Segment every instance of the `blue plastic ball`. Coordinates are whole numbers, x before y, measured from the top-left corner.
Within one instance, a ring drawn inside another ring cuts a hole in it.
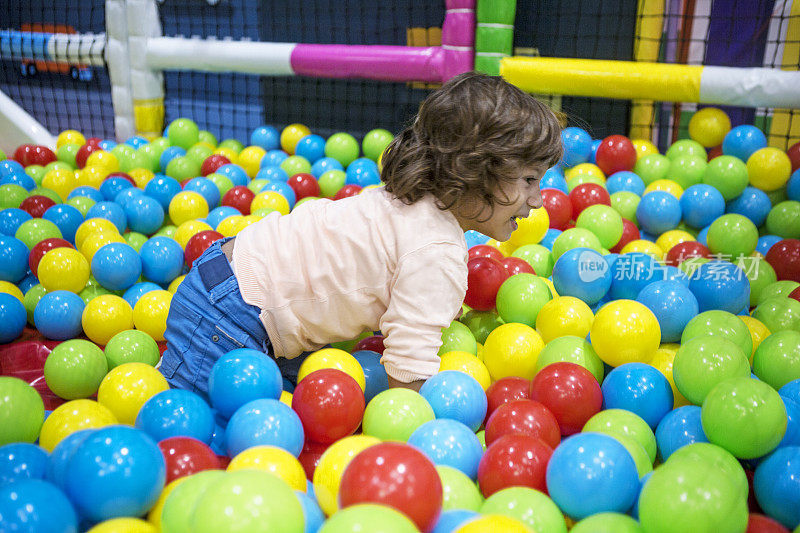
[[[697,300],[688,287],[688,277],[684,276],[686,283],[679,281],[657,281],[650,284],[640,291],[636,300],[650,309],[657,318],[661,331],[662,342],[680,342],[682,332],[688,322],[697,315],[699,309]]]
[[[677,267],[670,265],[663,265],[660,269],[662,274],[658,277],[663,281],[674,281],[679,282],[688,288],[689,283],[689,279],[688,275]],[[663,340],[663,334],[662,337]]]
[[[290,407],[278,400],[270,399],[259,399],[247,403],[238,409],[230,419],[226,429],[226,448],[229,456],[233,457],[242,451],[253,446],[264,445],[277,446],[286,450],[296,457],[301,453],[305,438],[302,424],[298,416]]]
[[[559,190],[565,194],[568,194],[568,187],[563,174],[558,168],[554,167],[547,170],[540,181],[540,190],[549,189],[555,189]]]
[[[363,188],[370,185],[376,185],[380,183],[380,174],[376,163],[370,159],[366,158],[358,158],[352,162],[347,166],[345,185],[355,184]]]
[[[186,156],[186,151],[182,148],[178,146],[170,146],[163,151],[159,159],[159,165],[162,172],[165,172],[168,165],[172,160],[178,157]]]
[[[324,156],[325,138],[315,134],[310,134],[300,139],[295,148],[295,155],[301,156],[308,160],[312,164]]]
[[[630,171],[619,171],[609,176],[606,182],[606,188],[609,194],[612,194],[623,191],[632,192],[638,196],[644,195],[645,185],[642,179],[636,174]]]
[[[545,235],[539,244],[552,251],[553,244],[556,239],[562,232],[562,231],[554,228],[550,228],[546,231]]]
[[[751,220],[756,227],[763,225],[772,206],[769,196],[761,190],[753,187],[746,187],[741,195],[728,202],[726,209],[726,213],[732,213],[739,214],[746,217]]]
[[[8,208],[0,210],[0,235],[4,235],[13,237],[21,224],[32,218],[30,214],[23,210],[18,208]]]
[[[206,222],[213,228],[217,227],[221,221],[230,216],[241,215],[241,212],[237,209],[233,207],[229,206],[222,206],[212,210],[206,218]]]
[[[478,468],[483,452],[483,448],[476,434],[468,427],[457,420],[441,418],[424,423],[412,433],[407,442],[421,451],[436,465],[444,465],[457,469],[475,481],[477,477]]]
[[[364,371],[366,384],[364,395],[366,404],[378,394],[389,388],[388,377],[385,368],[380,362],[381,354],[370,350],[359,350],[352,353],[353,357],[358,361]]]
[[[328,157],[324,157],[317,160],[312,164],[311,173],[317,180],[321,175],[330,170],[344,170],[344,168],[338,160]]]
[[[149,141],[145,138],[141,136],[131,136],[123,142],[136,149],[149,143]]]
[[[48,454],[42,447],[29,443],[19,442],[5,445],[0,447],[0,486],[28,479],[43,479],[46,473],[48,461]]]
[[[481,233],[475,230],[467,230],[464,235],[467,246],[468,249],[476,245],[484,244],[490,239],[488,236]]]
[[[67,468],[67,493],[82,516],[94,521],[100,521],[120,517],[143,515],[154,505],[164,486],[166,478],[166,468],[164,456],[154,440],[143,431],[129,426],[118,425],[99,429],[82,442],[69,461]]]
[[[784,436],[778,445],[778,448],[789,446],[800,446],[800,403],[797,402],[785,396],[780,396],[784,404],[787,416],[787,427]]]
[[[177,436],[186,436],[194,438],[208,444],[211,439],[215,424],[210,406],[197,394],[187,390],[177,389],[172,389],[158,393],[152,397],[143,405],[138,414],[134,425],[145,432],[158,442],[166,438]]]
[[[180,245],[173,239],[166,237],[153,237],[144,243],[139,252],[142,264],[142,273],[147,280],[164,285],[168,284],[180,275],[184,261],[184,253]]]
[[[57,204],[47,209],[41,218],[53,222],[60,230],[64,239],[74,243],[76,233],[78,228],[84,221],[84,217],[78,209],[68,204]]]
[[[97,202],[105,200],[105,198],[101,192],[96,188],[89,186],[79,186],[74,189],[68,194],[67,199],[70,199],[76,197],[85,197]]]
[[[121,235],[126,230],[127,229],[127,217],[122,207],[112,201],[105,201],[94,204],[86,213],[86,219],[97,218],[107,219],[113,223]]]
[[[24,167],[18,162],[12,159],[5,159],[0,161],[0,179],[12,176],[21,173],[25,173]]]
[[[29,250],[25,243],[15,237],[11,236],[0,235],[0,280],[16,283],[25,277],[28,270],[28,264]]]
[[[129,226],[131,230],[145,235],[151,235],[157,232],[163,224],[165,216],[165,211],[161,204],[156,199],[146,195],[142,195],[134,198],[127,202],[124,207],[124,211],[127,217]]]
[[[700,313],[713,309],[719,309],[735,314],[744,307],[749,306],[750,290],[750,283],[744,272],[737,266],[727,261],[713,260],[698,266],[690,278],[689,288],[696,297]]]
[[[296,203],[296,194],[286,181],[270,181],[261,188],[259,192],[270,191],[275,191],[282,195],[288,201],[290,210],[293,209]]]
[[[68,477],[67,468],[69,461],[75,452],[86,439],[97,430],[93,428],[79,430],[66,436],[57,444],[48,457],[46,469],[45,479],[58,487],[62,490],[66,490]]]
[[[168,210],[172,198],[182,190],[180,183],[176,179],[162,175],[157,175],[148,182],[144,189],[146,195],[157,200],[161,206],[163,210]]]
[[[267,151],[279,148],[280,144],[280,132],[275,127],[268,125],[264,125],[254,129],[250,135],[249,144],[253,146],[258,146]]]
[[[78,516],[72,504],[65,494],[51,483],[36,479],[26,480],[0,487],[0,523],[3,531],[36,533],[41,532],[76,533],[78,529]]]
[[[218,187],[210,179],[203,177],[196,177],[187,182],[184,187],[184,191],[191,191],[199,193],[206,201],[210,209],[212,209],[218,206],[221,198],[220,191]]]
[[[29,270],[25,277],[20,281],[17,285],[22,293],[25,294],[29,289],[35,285],[39,284],[39,281],[33,273]]]
[[[117,144],[116,142],[110,139],[103,139],[105,140],[101,140],[98,144],[101,149],[107,151],[109,151],[114,148]]]
[[[419,392],[428,402],[431,406],[437,419],[453,419],[463,424],[474,432],[478,430],[484,420],[487,410],[487,401],[485,392],[476,379],[465,373],[451,370],[437,373],[426,381],[421,387]]]
[[[751,155],[758,150],[767,146],[767,141],[766,137],[762,131],[756,127],[751,125],[741,125],[733,128],[725,135],[722,145],[722,152],[726,155],[734,156],[746,162]]]
[[[766,514],[779,522],[788,529],[796,528],[800,523],[800,447],[791,447],[779,448],[760,462],[755,471],[753,486],[756,499]]]
[[[614,512],[625,513],[634,503],[640,487],[639,478],[633,458],[623,445],[611,436],[590,432],[576,434],[566,439],[555,449],[547,467],[546,476],[547,489],[551,498],[566,515],[578,520],[599,512]]]
[[[593,164],[597,164],[596,158],[596,154],[599,147],[602,142],[602,139],[597,139],[592,141],[592,151],[589,162]]]
[[[137,251],[126,243],[110,243],[101,247],[94,255],[91,264],[92,273],[101,286],[111,291],[125,290],[131,287],[138,279],[142,271],[142,263]]]
[[[607,262],[600,253],[588,248],[574,248],[561,255],[554,265],[552,275],[553,281],[556,291],[559,295],[576,297],[591,306],[601,300],[608,292],[612,283],[612,275]]]
[[[261,168],[276,166],[280,166],[283,161],[288,158],[288,154],[280,149],[275,149],[267,151],[260,163]]]
[[[255,177],[255,179],[266,179],[272,182],[287,182],[289,178],[288,174],[281,168],[277,166],[271,166],[267,167],[262,167],[258,172]]]
[[[800,404],[800,378],[788,382],[779,389],[779,395],[784,396]]]
[[[710,228],[710,224],[706,226],[699,231],[696,240],[705,246],[708,246],[707,239],[707,235]]]
[[[601,388],[603,395],[603,409],[623,409],[634,413],[647,422],[651,429],[655,429],[659,422],[673,407],[673,393],[667,378],[657,369],[650,365],[642,363],[627,363],[615,368],[604,378]]]
[[[124,209],[126,209],[127,203],[130,202],[133,198],[144,195],[144,190],[134,187],[130,187],[122,190],[115,197],[113,201],[119,205]]]
[[[800,168],[792,173],[787,183],[786,188],[786,192],[788,200],[796,201],[800,201]]]
[[[762,256],[766,256],[767,253],[772,246],[783,239],[782,237],[775,235],[764,235],[758,238],[756,249],[756,252],[760,253]]]
[[[687,405],[672,410],[663,417],[656,428],[655,434],[658,450],[662,460],[666,461],[675,451],[684,446],[698,442],[709,442],[703,431],[701,421],[701,406]]]
[[[99,190],[103,197],[103,200],[96,200],[97,202],[104,201],[113,201],[116,196],[122,191],[129,188],[134,188],[134,186],[131,182],[124,178],[116,176],[112,176],[103,180],[102,184],[100,186]]]
[[[303,513],[305,528],[305,533],[315,533],[321,528],[325,520],[325,515],[314,498],[312,489],[305,492],[297,490],[295,492],[303,508]]]
[[[208,379],[209,393],[211,404],[223,418],[229,418],[243,405],[253,400],[264,398],[279,399],[282,391],[282,378],[277,365],[273,359],[262,352],[248,348],[234,349],[218,359],[212,368]]]
[[[216,173],[228,177],[235,186],[246,186],[250,180],[246,172],[241,166],[234,164],[226,164],[219,167],[215,172]]]
[[[677,198],[671,194],[661,191],[654,191],[644,195],[641,199],[636,210],[636,217],[639,224],[643,230],[656,236],[660,235],[665,232],[676,228],[680,222],[682,217],[681,205]]]
[[[441,512],[431,533],[453,533],[466,523],[481,516],[478,512],[464,509],[448,509]]]
[[[28,175],[24,173],[20,174],[14,174],[1,178],[0,179],[0,186],[7,184],[13,184],[22,187],[28,191],[32,191],[37,186],[35,180]]]
[[[661,273],[652,256],[639,252],[633,252],[619,255],[610,268],[612,275],[612,283],[608,294],[611,299],[622,299],[635,300],[641,290],[654,281],[658,280]]]
[[[680,199],[680,206],[682,211],[683,219],[688,225],[697,228],[705,228],[725,213],[725,200],[721,193],[715,188],[709,185],[703,184],[693,185],[686,189]]]
[[[152,282],[137,282],[126,290],[122,297],[127,301],[131,308],[134,308],[136,303],[144,294],[153,290],[162,290],[162,287]]]
[[[59,290],[45,294],[39,301],[34,310],[34,323],[39,332],[48,339],[61,340],[71,339],[80,335],[82,331],[81,319],[85,304],[84,300],[76,294],[68,291]]]
[[[562,130],[561,135],[564,151],[562,160],[565,166],[570,167],[589,161],[592,151],[592,137],[584,130],[577,127],[569,127]]]

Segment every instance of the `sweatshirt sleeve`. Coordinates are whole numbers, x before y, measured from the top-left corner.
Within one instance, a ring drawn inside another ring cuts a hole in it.
[[[437,353],[441,345],[441,332],[457,315],[462,305],[467,286],[467,269],[464,248],[452,243],[432,243],[410,253],[401,258],[391,287],[389,304],[380,321],[380,328],[384,335],[385,352],[381,360],[390,376],[402,382],[426,379],[438,372],[440,359]]]

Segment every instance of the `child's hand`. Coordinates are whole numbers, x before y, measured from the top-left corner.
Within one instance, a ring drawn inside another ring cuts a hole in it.
[[[389,384],[389,388],[404,388],[413,390],[419,393],[420,387],[426,382],[423,380],[419,380],[406,383],[396,380],[390,376],[388,378]]]

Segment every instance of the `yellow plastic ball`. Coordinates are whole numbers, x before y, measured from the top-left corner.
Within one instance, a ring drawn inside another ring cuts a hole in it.
[[[668,193],[674,196],[675,198],[680,199],[684,191],[682,187],[675,181],[668,179],[660,179],[652,182],[645,188],[643,195],[655,191],[660,191]]]
[[[659,370],[667,379],[672,390],[674,399],[673,408],[677,408],[683,406],[691,404],[680,392],[675,385],[673,375],[673,364],[678,345],[662,345],[655,353],[651,359],[647,364]]]
[[[91,234],[84,240],[77,250],[84,256],[90,265],[96,252],[101,248],[107,244],[116,242],[121,243],[125,243],[126,242],[122,236],[117,232],[105,231],[100,231]]]
[[[610,302],[597,311],[591,331],[591,344],[598,356],[606,363],[614,367],[631,362],[647,363],[651,360],[661,341],[661,333],[659,323],[651,310],[639,302],[623,299]]]
[[[450,351],[441,355],[439,372],[450,370],[459,371],[471,376],[486,390],[491,384],[491,376],[483,361],[479,357],[468,352],[460,351]]]
[[[488,336],[484,344],[484,362],[494,382],[504,377],[515,376],[530,379],[534,378],[537,359],[544,346],[543,338],[534,329],[526,325],[518,323],[508,323],[495,328]]]
[[[747,354],[752,366],[753,356],[760,343],[772,334],[765,324],[759,320],[751,316],[743,315],[737,316],[746,324],[751,336],[753,346],[751,354]]]
[[[569,335],[585,338],[590,332],[594,317],[590,307],[580,299],[569,296],[558,296],[547,302],[541,309],[536,319],[536,328],[545,344],[556,338]]]
[[[215,148],[213,153],[218,155],[222,155],[228,159],[232,164],[238,164],[239,157],[237,152],[229,148],[225,147]]]
[[[104,150],[96,150],[90,154],[86,160],[86,167],[97,167],[103,169],[108,174],[120,171],[119,170],[119,162],[116,156],[113,154]]]
[[[536,533],[520,521],[505,515],[495,514],[484,514],[474,519],[455,529],[455,533],[501,533]]]
[[[59,442],[76,431],[89,428],[98,428],[119,423],[109,409],[95,401],[86,399],[80,399],[67,402],[56,408],[44,421],[39,438],[39,445],[50,453]]]
[[[146,293],[138,300],[133,310],[133,321],[135,328],[148,334],[156,341],[163,341],[167,318],[172,297],[172,293],[165,290],[155,290]]]
[[[90,529],[87,533],[158,533],[159,529],[152,523],[138,518],[124,517],[107,520],[96,525]]]
[[[642,139],[632,139],[631,141],[635,149],[637,156],[637,160],[647,155],[658,154],[659,152],[657,147],[650,140]]]
[[[323,453],[315,470],[313,476],[314,493],[322,510],[327,516],[331,516],[339,508],[338,501],[338,494],[342,476],[346,467],[357,454],[369,447],[381,442],[378,438],[364,435],[355,435],[346,437],[334,443]]]
[[[156,394],[169,389],[169,385],[163,375],[153,367],[144,363],[133,362],[120,365],[111,370],[103,379],[99,387],[97,395],[98,402],[108,408],[115,416],[120,423],[134,425],[137,416],[144,403]]]
[[[128,174],[134,181],[137,188],[144,189],[147,184],[154,178],[154,174],[151,170],[143,168],[134,168],[129,171]]]
[[[265,471],[278,477],[284,481],[294,490],[305,492],[307,488],[306,475],[302,465],[291,453],[277,446],[262,445],[249,448],[241,452],[232,459],[227,468],[228,472],[248,469]]]
[[[362,367],[358,361],[349,353],[343,350],[332,348],[324,348],[309,355],[301,365],[298,374],[298,382],[311,373],[317,370],[331,368],[340,370],[351,376],[358,384],[363,391],[366,385],[364,372]]]
[[[89,263],[81,253],[72,248],[61,247],[52,249],[45,254],[39,262],[37,274],[41,285],[48,291],[64,290],[76,293],[80,292],[85,287],[91,273]]]
[[[287,391],[283,390],[279,399],[279,401],[280,401],[291,408],[292,404],[292,402],[293,394]]]
[[[41,186],[45,188],[53,190],[65,202],[68,195],[73,189],[80,185],[80,183],[74,171],[61,168],[57,168],[49,171],[43,176]]]
[[[248,146],[239,153],[239,160],[238,164],[243,168],[250,178],[254,178],[260,169],[260,163],[266,152],[261,146]]]
[[[147,514],[147,520],[159,530],[161,529],[161,516],[167,497],[182,483],[187,480],[191,476],[183,476],[172,481],[165,486],[161,492],[156,502]]]
[[[638,239],[628,243],[622,248],[621,253],[624,254],[634,252],[646,253],[658,261],[663,260],[665,253],[656,243],[642,239]]]
[[[170,202],[168,210],[170,218],[175,225],[179,225],[187,221],[205,218],[209,212],[208,204],[203,196],[196,192],[192,191],[184,191],[175,195]]]
[[[180,275],[171,282],[170,283],[167,290],[171,293],[174,294],[177,292],[178,288],[183,280],[185,279],[186,275]]]
[[[86,142],[85,136],[78,131],[74,130],[65,130],[58,134],[56,141],[56,148],[60,148],[62,146],[66,144],[71,144],[84,145]]]
[[[667,253],[675,246],[681,243],[686,242],[696,241],[696,238],[691,234],[682,230],[669,230],[658,237],[655,244],[663,253]]]
[[[81,321],[83,329],[89,339],[99,345],[104,345],[116,334],[133,328],[134,324],[133,317],[133,311],[127,301],[119,296],[110,293],[94,297],[84,308]]]
[[[765,147],[754,152],[747,160],[747,167],[750,183],[752,186],[767,192],[775,191],[785,186],[788,181],[792,171],[791,162],[787,154],[781,150],[771,147]]]
[[[283,215],[288,214],[290,210],[289,201],[282,195],[275,191],[265,191],[257,194],[254,198],[251,204],[251,212],[254,212],[260,209],[266,208],[275,209]]]
[[[90,186],[99,189],[103,182],[109,174],[103,167],[87,166],[80,170],[80,174],[75,175],[79,186]]]
[[[565,180],[568,182],[577,176],[584,175],[597,178],[603,183],[605,183],[606,176],[603,172],[597,165],[590,163],[582,163],[573,167],[566,169],[564,173]]]
[[[550,290],[552,297],[554,298],[559,296],[551,279],[549,278],[542,278],[543,280],[547,285]]]
[[[14,284],[10,282],[6,281],[0,281],[0,293],[4,293],[9,294],[15,297],[22,302],[24,297],[22,291]]]
[[[176,229],[173,239],[179,243],[182,249],[185,249],[187,243],[193,236],[202,231],[213,230],[209,224],[200,220],[187,220],[179,225]]]
[[[527,217],[517,219],[518,228],[512,232],[508,241],[516,247],[518,247],[529,244],[536,244],[540,242],[549,228],[549,216],[545,208],[532,209]]]
[[[109,232],[119,234],[117,227],[109,220],[104,218],[90,218],[81,223],[75,233],[75,244],[76,248],[80,249],[83,243],[90,234],[97,232]]]
[[[226,237],[230,237],[234,236],[238,233],[240,225],[245,217],[241,215],[231,215],[220,221],[216,228],[217,231]]]
[[[484,347],[482,343],[476,342],[477,348],[477,353],[474,355],[482,362],[483,360],[483,351]],[[488,374],[488,369],[487,372]]]
[[[282,130],[280,137],[280,144],[282,149],[290,155],[293,155],[297,144],[301,139],[311,133],[309,128],[302,124],[295,123],[289,125]]]
[[[509,256],[519,247],[510,241],[503,242],[497,243],[497,247],[500,251],[505,257]]]
[[[690,138],[699,143],[706,148],[716,147],[722,144],[725,136],[731,129],[731,123],[730,119],[726,113],[718,108],[710,107],[706,107],[696,112],[690,119],[688,128]]]

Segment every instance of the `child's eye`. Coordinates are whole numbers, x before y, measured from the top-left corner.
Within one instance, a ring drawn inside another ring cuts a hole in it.
[[[526,182],[530,185],[532,185],[538,182],[539,180],[539,178],[533,177],[528,177],[530,178],[526,178]]]

